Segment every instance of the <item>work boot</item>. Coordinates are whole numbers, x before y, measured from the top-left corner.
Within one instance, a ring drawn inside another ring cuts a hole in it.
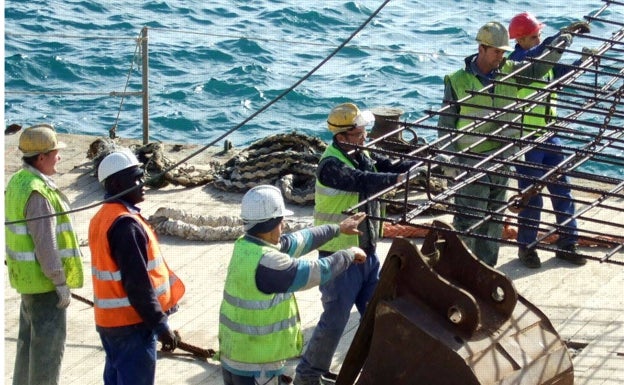
[[[527,267],[533,269],[541,267],[541,262],[535,249],[519,249],[518,254],[520,261]]]
[[[324,385],[320,378],[313,379],[309,378],[303,378],[299,376],[295,376],[293,383],[293,385]]]
[[[577,254],[577,248],[575,244],[571,244],[563,247],[556,251],[556,257],[577,265],[584,265],[587,263],[587,259]]]
[[[325,385],[330,385],[335,384],[338,377],[338,374],[329,371],[321,375],[321,382]]]

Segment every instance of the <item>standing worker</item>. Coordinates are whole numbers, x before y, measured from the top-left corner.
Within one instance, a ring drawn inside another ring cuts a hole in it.
[[[59,383],[61,363],[64,353],[66,337],[66,310],[71,300],[70,288],[80,288],[83,284],[82,260],[77,237],[67,212],[70,208],[67,199],[50,177],[57,173],[56,167],[60,159],[59,150],[67,146],[58,140],[53,127],[45,123],[24,129],[19,139],[19,148],[23,155],[24,166],[12,176],[6,187],[5,198],[5,220],[12,223],[5,225],[6,259],[10,284],[21,296],[19,330],[13,379],[13,385],[55,385]]]
[[[327,126],[333,135],[333,141],[322,156],[317,169],[314,216],[315,225],[338,223],[346,217],[342,212],[354,206],[386,188],[405,181],[407,172],[416,162],[402,161],[395,163],[387,157],[361,150],[367,135],[366,126],[375,121],[371,111],[361,111],[354,103],[343,103],[333,108],[328,117]],[[319,384],[322,376],[335,377],[329,370],[336,349],[349,318],[353,305],[362,316],[377,285],[379,278],[380,262],[376,253],[376,243],[381,234],[381,222],[372,218],[382,216],[379,200],[370,200],[359,209],[368,215],[360,226],[360,234],[349,235],[343,234],[319,248],[319,257],[323,258],[338,250],[357,245],[366,252],[367,258],[364,264],[351,266],[345,273],[334,280],[320,286],[322,297],[323,311],[305,352],[296,369],[295,385]]]
[[[504,82],[495,83],[500,79],[528,64],[504,59],[504,53],[513,49],[509,46],[509,36],[505,27],[497,22],[488,22],[480,28],[477,34],[478,53],[465,58],[465,67],[450,75],[445,76],[444,103],[446,113],[439,118],[438,126],[452,129],[452,149],[457,152],[471,154],[471,156],[456,155],[457,161],[468,166],[473,166],[492,154],[500,150],[506,143],[483,135],[492,134],[509,138],[519,138],[521,133],[519,129],[503,125],[514,118],[514,114],[505,114],[497,121],[486,121],[474,126],[478,119],[493,113],[497,108],[503,108],[512,103],[517,96],[518,88],[514,83],[526,84],[545,75],[553,65],[546,63],[535,63]],[[478,239],[472,236],[463,237],[463,240],[478,258],[490,266],[496,266],[503,228],[502,213],[499,212],[506,203],[506,187],[509,179],[502,174],[493,173],[485,175],[477,181],[462,187],[455,197],[456,213],[453,220],[454,228],[459,231],[467,231],[487,214],[493,217],[475,229],[473,233],[490,239]],[[561,34],[552,43],[560,49],[553,49],[543,60],[550,62],[557,62],[563,53],[561,49],[570,45],[573,37],[569,34]],[[455,103],[469,96],[471,91],[477,91],[493,84],[488,90],[490,95],[474,95],[464,103]],[[462,131],[467,125],[475,135],[463,134],[457,137],[455,131]],[[504,164],[498,171],[510,172],[509,167]],[[491,166],[496,160],[478,166],[485,168]],[[445,135],[447,131],[440,130],[439,135]],[[498,156],[504,158],[506,153]]]
[[[106,156],[98,166],[98,179],[104,186],[107,199],[114,199],[104,203],[92,219],[89,228],[89,246],[91,250],[95,321],[106,355],[105,367],[103,376],[105,385],[129,384],[136,385],[153,385],[155,380],[156,354],[156,338],[162,343],[162,351],[171,352],[176,348],[179,339],[168,326],[168,316],[177,310],[177,304],[185,290],[183,283],[168,267],[162,255],[156,235],[136,205],[144,200],[143,171],[136,157],[128,151],[117,151]]]
[[[576,253],[576,244],[578,239],[577,222],[574,216],[574,202],[569,185],[570,179],[564,175],[558,179],[557,184],[548,183],[547,186],[557,223],[562,226],[558,233],[556,257],[581,266],[586,263],[586,259]],[[509,55],[510,60],[521,61],[527,58],[540,56],[544,51],[560,33],[550,37],[541,42],[541,32],[544,25],[537,20],[535,16],[528,12],[523,12],[513,17],[509,26],[510,37],[516,40],[515,48]],[[519,246],[518,255],[521,262],[528,268],[540,268],[541,262],[536,250],[527,246],[536,241],[540,222],[543,199],[541,193],[531,197],[518,216],[518,240]],[[540,143],[536,143],[534,148],[525,154],[526,164],[515,167],[519,174],[527,176],[532,179],[518,178],[518,187],[522,191],[528,188],[551,168],[564,162],[564,154],[547,148],[558,148],[562,145],[559,137],[552,135],[543,142],[548,147],[543,147]],[[533,139],[539,138],[547,131],[541,130],[556,118],[554,102],[555,94],[550,94],[548,101],[554,104],[538,105],[530,109],[529,114],[523,116],[524,130],[534,132]],[[532,83],[531,87],[541,87],[568,72],[570,67],[557,63],[541,80]],[[577,30],[584,33],[589,31],[588,23],[576,22],[568,26],[568,30]],[[534,88],[524,88],[519,90],[518,96],[524,98],[536,92]]]
[[[344,220],[338,225],[325,225],[302,230],[289,234],[282,234],[284,217],[294,214],[286,209],[280,190],[271,185],[260,185],[249,190],[242,199],[241,216],[244,222],[245,234],[236,241],[226,277],[223,300],[221,304],[219,330],[220,358],[225,385],[280,385],[286,360],[300,355],[303,344],[298,308],[293,293],[326,283],[344,272],[352,263],[361,264],[367,259],[364,251],[356,247],[351,247],[315,261],[298,259],[341,233],[350,235],[359,233],[357,227],[365,217],[365,213],[359,213]]]

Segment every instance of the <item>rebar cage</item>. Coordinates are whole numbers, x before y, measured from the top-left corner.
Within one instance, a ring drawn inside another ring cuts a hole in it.
[[[490,221],[500,222],[506,230],[496,241],[518,246],[515,230],[520,212],[531,207],[531,198],[541,195],[544,203],[540,219],[528,222],[538,233],[537,240],[527,247],[558,252],[557,237],[565,235],[567,222],[575,219],[578,224],[578,255],[596,261],[624,266],[624,114],[622,102],[624,91],[624,30],[622,21],[608,18],[614,13],[605,11],[610,7],[624,7],[623,2],[605,1],[605,5],[593,15],[585,17],[587,21],[613,27],[612,37],[598,37],[589,32],[568,31],[574,36],[574,44],[565,49],[561,60],[570,68],[566,74],[554,80],[521,87],[531,91],[527,97],[508,98],[507,106],[492,108],[483,116],[454,115],[471,122],[461,129],[438,127],[436,122],[439,117],[453,113],[447,105],[435,111],[427,111],[425,116],[413,122],[400,121],[400,110],[389,108],[377,109],[377,122],[371,134],[373,140],[362,147],[371,152],[377,152],[394,157],[418,161],[405,183],[398,183],[347,210],[353,212],[371,200],[379,200],[398,209],[378,220],[417,228],[432,229],[431,224],[420,219],[423,212],[434,209],[439,214],[471,216],[475,223],[469,230],[457,231],[463,237],[488,238],[473,230]],[[460,212],[454,202],[466,185],[486,185],[484,176],[503,176],[508,178],[506,200],[498,202],[500,208],[492,211],[475,209],[470,213]],[[570,188],[575,209],[573,216],[562,221],[556,218],[562,214],[550,205],[551,186],[566,186]],[[460,151],[453,144],[465,134],[478,138],[477,144],[486,141],[495,141],[501,144],[497,150],[484,154],[473,152],[474,145]],[[532,148],[563,155],[563,161],[553,167],[547,167],[525,160],[525,156]],[[490,88],[502,84],[515,84],[510,80],[526,66],[456,102],[457,106],[470,106],[476,96],[489,94]],[[524,117],[537,115],[538,107],[556,106],[557,114],[544,126],[531,126]],[[406,135],[414,137],[414,131],[422,137],[435,132],[438,139],[428,143],[420,139],[405,140]],[[479,127],[490,122],[497,122],[497,130],[485,134],[477,132]],[[529,177],[516,171],[520,167],[543,171],[539,177]],[[529,59],[527,66],[537,62],[555,64],[544,60],[542,56]],[[520,189],[517,182],[522,179],[529,182],[526,188]],[[548,139],[557,136],[561,144],[552,144]],[[518,132],[512,139],[504,134],[511,130]]]

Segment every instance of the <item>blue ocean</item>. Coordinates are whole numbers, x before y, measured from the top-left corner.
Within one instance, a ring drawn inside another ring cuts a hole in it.
[[[392,106],[404,110],[401,120],[416,120],[440,105],[443,94],[443,76],[461,67],[464,57],[476,52],[475,34],[481,25],[494,19],[507,25],[512,16],[528,9],[547,25],[542,33],[547,36],[605,6],[601,0],[541,1],[492,0],[384,1],[197,1],[104,1],[82,0],[54,1],[6,1],[5,6],[5,124],[28,125],[37,122],[51,122],[59,132],[106,136],[114,126],[117,136],[141,139],[143,117],[141,96],[143,67],[138,42],[143,27],[148,29],[149,140],[222,146],[225,138],[237,146],[245,146],[267,135],[295,131],[331,140],[325,123],[329,110],[337,103],[352,101],[363,107]],[[593,23],[591,32],[608,37],[614,27]],[[435,136],[434,130],[417,133],[426,140]]]

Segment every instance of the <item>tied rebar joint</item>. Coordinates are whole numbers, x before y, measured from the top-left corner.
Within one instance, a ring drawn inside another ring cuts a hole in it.
[[[531,198],[539,194],[544,187],[544,184],[536,184],[526,191],[526,192],[514,195],[509,199],[509,210],[513,213],[517,214],[521,212],[525,208],[526,208]]]

